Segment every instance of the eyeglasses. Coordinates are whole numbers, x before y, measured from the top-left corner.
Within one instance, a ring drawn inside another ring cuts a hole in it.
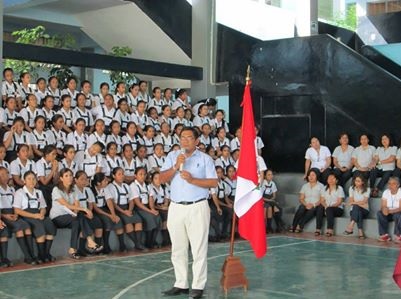
[[[194,139],[194,136],[180,136],[180,140],[190,140]]]

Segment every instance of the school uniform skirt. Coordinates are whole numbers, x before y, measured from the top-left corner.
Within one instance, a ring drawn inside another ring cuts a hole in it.
[[[92,219],[90,219],[85,217],[87,220],[92,230],[101,229],[103,228],[103,226],[102,222],[98,216],[94,214]]]
[[[135,210],[135,214],[140,216],[141,220],[142,219],[145,226],[144,230],[147,231],[149,231],[160,228],[161,222],[161,217],[158,215],[154,215],[148,212],[138,208],[136,209]]]
[[[50,235],[55,236],[57,231],[56,227],[50,218],[46,217],[42,220],[25,217],[21,219],[28,223],[32,231],[32,232],[36,239],[45,235]]]
[[[115,223],[107,216],[102,214],[95,214],[96,217],[100,220],[102,227],[99,228],[103,228],[106,231],[116,230],[121,229],[123,228],[123,224],[121,220],[119,222]],[[103,207],[99,209],[101,209],[106,213],[110,214],[110,212],[108,208],[107,207]]]
[[[6,227],[2,229],[0,229],[0,238],[4,238],[7,237],[8,239],[9,235],[9,229],[8,231],[7,227]]]
[[[139,213],[133,213],[133,215],[132,216],[128,216],[122,213],[118,212],[115,213],[120,217],[120,218],[122,222],[124,225],[131,224],[141,223],[143,222],[141,217],[137,214]],[[126,210],[128,209],[128,205],[120,205],[119,207],[122,209]]]
[[[167,220],[168,210],[158,210],[159,212],[160,217],[162,222],[168,221]]]
[[[10,235],[13,233],[15,233],[22,230],[30,229],[30,225],[26,222],[20,218],[19,218],[15,221],[11,221],[4,219],[3,220],[3,221],[6,225],[9,231]],[[12,214],[13,214],[13,209],[3,209],[2,212],[3,215]]]

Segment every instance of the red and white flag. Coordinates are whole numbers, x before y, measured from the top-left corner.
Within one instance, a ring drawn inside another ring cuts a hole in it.
[[[266,235],[264,215],[264,208],[261,191],[258,187],[258,181],[257,160],[255,148],[255,127],[252,102],[250,91],[250,84],[248,80],[245,88],[242,105],[243,109],[242,124],[242,135],[237,174],[237,185],[234,206],[234,210],[239,219],[239,234],[245,239],[249,241],[256,257],[260,258],[264,256],[267,250]]]
[[[400,249],[400,253],[394,269],[393,278],[395,282],[401,290],[401,251]]]

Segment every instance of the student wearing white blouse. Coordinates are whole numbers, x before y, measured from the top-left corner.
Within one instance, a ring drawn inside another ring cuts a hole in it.
[[[331,171],[330,169],[331,161],[331,155],[330,151],[326,146],[322,146],[318,138],[313,136],[310,141],[310,146],[307,150],[305,154],[305,172],[304,179],[306,179],[309,169],[317,169],[318,181],[325,183],[327,180],[327,178]]]

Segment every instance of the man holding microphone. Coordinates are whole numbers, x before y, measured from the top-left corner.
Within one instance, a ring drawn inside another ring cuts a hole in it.
[[[189,293],[188,272],[188,249],[190,243],[193,259],[193,279],[190,297],[195,298],[201,298],[207,279],[207,259],[208,239],[210,220],[210,211],[207,199],[209,195],[209,189],[217,186],[218,182],[214,164],[211,157],[203,153],[196,148],[199,141],[197,131],[190,127],[185,127],[182,131],[180,137],[181,150],[169,153],[161,170],[160,176],[162,183],[171,182],[171,202],[168,213],[167,226],[170,234],[172,245],[172,254],[171,258],[174,268],[176,281],[173,288],[163,293],[167,296],[172,296]]]

